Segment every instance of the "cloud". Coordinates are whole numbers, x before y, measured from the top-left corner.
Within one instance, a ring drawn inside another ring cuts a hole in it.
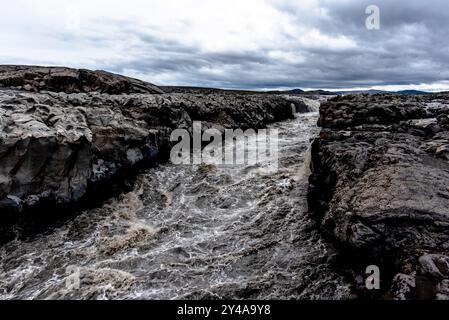
[[[447,86],[449,79],[449,41],[446,35],[449,25],[449,2],[440,0],[432,1],[432,5],[424,1],[410,0],[406,3],[389,0],[376,0],[381,12],[381,30],[375,31],[365,29],[365,9],[373,1],[341,0],[307,0],[303,1],[287,0],[164,0],[115,0],[43,1],[20,0],[3,3],[0,24],[0,63],[60,65],[108,70],[138,77],[162,85],[183,85],[237,88],[323,88],[332,89],[354,87],[422,87],[433,89]]]

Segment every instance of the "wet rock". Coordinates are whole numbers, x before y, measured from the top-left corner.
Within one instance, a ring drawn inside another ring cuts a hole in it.
[[[436,300],[443,300],[448,301],[449,299],[449,280],[442,280],[437,286]]]
[[[240,95],[218,94],[206,95],[184,94],[130,94],[116,95],[93,93],[36,93],[1,90],[0,98],[0,217],[14,218],[17,212],[29,212],[35,209],[41,212],[52,212],[57,206],[63,213],[68,208],[75,208],[73,204],[92,205],[114,193],[129,189],[133,178],[141,169],[167,159],[171,144],[169,140],[172,129],[192,127],[192,122],[197,120],[219,125],[224,128],[262,128],[272,122],[293,117],[290,103],[281,97],[262,95]],[[73,77],[60,75],[68,85],[74,82]],[[4,223],[0,229],[0,236],[6,232]],[[35,219],[40,215],[32,214]],[[25,79],[34,77],[26,75]]]
[[[407,300],[413,298],[413,292],[416,287],[416,282],[415,275],[398,274],[393,278],[391,290],[392,296],[394,300]]]
[[[432,297],[437,279],[448,276],[435,270],[437,263],[434,256],[426,256],[418,261],[423,252],[446,254],[449,250],[449,196],[447,189],[449,182],[449,164],[447,156],[448,132],[442,120],[449,112],[446,102],[449,96],[443,95],[409,96],[385,95],[360,95],[334,98],[321,106],[319,124],[323,127],[319,138],[313,142],[312,159],[313,173],[310,178],[309,205],[323,232],[340,247],[343,253],[355,253],[360,257],[375,259],[393,274],[415,271],[419,273],[422,263],[429,279],[421,282],[420,288],[414,297]],[[407,297],[402,292],[399,297]]]
[[[436,254],[427,254],[429,255],[424,255],[419,258],[419,261],[423,270],[423,273],[428,274],[435,278],[444,279],[449,279],[449,256],[440,255]]]
[[[292,108],[294,112],[299,113],[316,112],[319,110],[319,106],[320,104],[318,100],[319,99],[314,100],[305,98],[300,96],[288,95],[283,95],[283,98],[291,102]]]

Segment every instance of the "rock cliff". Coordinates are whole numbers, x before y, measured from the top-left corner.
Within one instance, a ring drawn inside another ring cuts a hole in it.
[[[125,79],[124,83],[131,84],[123,86],[121,81],[87,87],[73,86],[61,78],[51,76],[51,89],[58,88],[69,92],[78,91],[89,91],[91,87],[108,93],[68,93],[45,92],[37,93],[6,89],[0,90],[0,238],[9,239],[17,232],[10,227],[19,219],[38,220],[48,212],[60,213],[66,211],[77,210],[100,200],[132,183],[132,177],[141,170],[160,161],[166,161],[171,145],[169,139],[172,130],[178,128],[191,128],[193,121],[203,121],[206,127],[215,126],[219,128],[261,128],[270,123],[292,117],[292,103],[280,97],[261,95],[217,94],[135,94],[134,80]],[[20,85],[28,81],[28,74],[40,74],[41,68],[16,73],[14,85]],[[94,76],[103,79],[103,73],[94,72]],[[138,88],[153,88],[148,83]],[[116,92],[121,94],[108,94]]]
[[[448,298],[449,259],[447,255],[449,248],[449,95],[432,95],[418,96],[385,94],[381,95],[353,95],[334,98],[321,105],[319,124],[322,128],[319,138],[313,143],[312,158],[313,173],[310,178],[309,205],[322,230],[343,253],[341,269],[356,271],[352,275],[355,279],[368,264],[378,265],[383,273],[383,293],[385,297],[401,299],[412,298]],[[364,283],[360,283],[359,294],[374,295],[363,290]]]
[[[4,65],[0,67],[0,87],[14,88],[34,92],[48,91],[70,93],[95,92],[113,94],[146,93],[163,93],[162,89],[152,84],[139,80],[103,71],[93,71],[85,69],[75,69],[60,67],[46,67],[26,66]]]

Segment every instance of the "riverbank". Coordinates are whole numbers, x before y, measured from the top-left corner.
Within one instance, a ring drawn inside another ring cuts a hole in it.
[[[422,96],[364,95],[337,97],[321,105],[319,123],[322,128],[319,138],[314,141],[312,152],[313,173],[310,178],[309,197],[309,208],[319,223],[322,231],[342,252],[339,268],[352,279],[361,297],[408,299],[445,299],[449,297],[449,259],[447,255],[449,250],[449,102],[447,94],[435,94]],[[355,280],[366,276],[364,272],[367,265],[379,265],[382,276],[382,291],[373,293],[366,290],[364,282]]]
[[[269,129],[278,130],[279,162],[278,171],[270,170],[270,159],[257,165],[183,165],[163,164],[139,174],[132,190],[110,199],[95,209],[83,210],[75,217],[57,227],[24,239],[18,239],[0,247],[0,297],[7,299],[330,299],[348,299],[350,295],[349,284],[332,267],[334,252],[324,241],[307,211],[307,192],[309,169],[310,141],[317,133],[316,123],[318,116],[317,112],[299,114],[293,119],[269,125]],[[79,287],[67,285],[79,279]]]
[[[174,129],[191,129],[193,121],[202,121],[205,128],[213,127],[222,130],[226,128],[263,128],[272,123],[293,117],[293,111],[307,111],[307,106],[298,99],[264,95],[226,93],[200,94],[178,93],[165,94],[154,85],[107,73],[75,69],[9,66],[0,68],[0,84],[14,89],[3,88],[0,92],[0,156],[2,163],[0,167],[0,209],[1,215],[0,242],[5,242],[23,233],[32,232],[60,219],[63,211],[68,217],[85,208],[98,206],[103,201],[126,190],[131,190],[135,177],[144,169],[167,160],[171,146],[170,135]],[[146,93],[132,93],[142,91],[145,87]],[[63,89],[69,93],[55,92]],[[118,92],[121,94],[111,94],[107,92]]]

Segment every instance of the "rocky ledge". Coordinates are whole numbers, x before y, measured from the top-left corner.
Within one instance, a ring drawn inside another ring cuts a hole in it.
[[[449,94],[419,96],[401,95],[353,95],[334,98],[321,105],[319,124],[323,130],[313,144],[312,153],[312,172],[309,190],[309,205],[323,232],[342,253],[337,265],[354,280],[356,294],[360,297],[403,299],[449,299],[449,199]],[[381,292],[365,291],[365,268],[371,264],[379,266],[381,273]]]
[[[62,67],[46,67],[28,66],[2,65],[0,68],[0,87],[6,87],[25,90],[25,91],[38,92],[46,91],[70,93],[95,92],[113,94],[148,93],[152,94],[159,93],[163,93],[162,89],[152,84],[139,80],[103,71],[93,71],[85,69],[74,69]]]
[[[32,220],[31,229],[36,229],[35,223],[45,220],[45,215],[51,215],[50,221],[69,212],[91,205],[132,184],[132,177],[146,167],[167,159],[171,144],[169,138],[172,130],[178,128],[192,128],[192,121],[203,121],[203,127],[234,128],[261,128],[270,123],[293,117],[291,99],[267,95],[218,93],[208,95],[179,93],[165,94],[135,94],[132,86],[125,90],[120,81],[97,91],[122,92],[119,96],[96,92],[86,93],[27,92],[2,88],[0,95],[0,242],[8,240],[22,233]],[[49,86],[72,92],[82,87],[67,85],[70,81],[52,76]],[[38,68],[14,75],[14,84],[19,85],[28,81],[28,74],[38,74],[47,68]],[[103,79],[104,72],[93,72],[94,76]],[[83,86],[82,91],[88,90]]]

